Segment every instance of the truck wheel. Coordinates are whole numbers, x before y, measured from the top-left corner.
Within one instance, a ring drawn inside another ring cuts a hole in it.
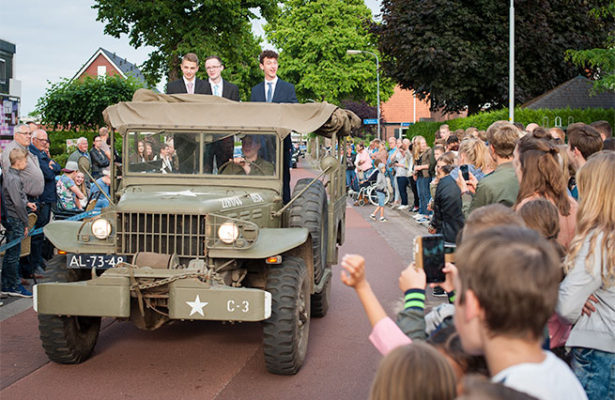
[[[310,319],[310,281],[305,263],[300,257],[288,256],[283,260],[282,264],[270,267],[268,271],[266,290],[272,294],[271,317],[263,322],[264,352],[266,367],[272,373],[284,375],[292,375],[297,373],[303,364],[307,349]]]
[[[314,281],[315,285],[319,284],[324,275],[325,268],[328,268],[327,263],[328,225],[327,200],[325,188],[321,181],[317,181],[298,199],[292,205],[290,211],[290,227],[304,227],[308,229],[311,235],[312,241],[314,262]],[[321,292],[312,294],[311,298],[312,316],[317,317],[321,317],[325,316],[328,310],[330,289],[330,278],[323,288]],[[313,179],[307,178],[298,181],[294,189],[293,197],[307,186]]]
[[[72,317],[42,314],[38,314],[40,336],[44,350],[51,361],[64,364],[76,364],[85,361],[91,354],[96,344],[100,328],[101,317]],[[90,272],[88,271],[74,271],[66,269],[65,256],[56,256],[49,262],[46,274],[48,278],[44,282],[71,282],[82,280],[81,272]]]

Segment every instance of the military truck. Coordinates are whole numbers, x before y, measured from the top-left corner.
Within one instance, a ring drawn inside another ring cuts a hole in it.
[[[48,359],[60,363],[79,363],[89,358],[95,346],[103,316],[128,321],[145,330],[153,330],[175,320],[262,321],[265,362],[270,373],[295,375],[302,366],[306,354],[311,317],[324,317],[328,311],[331,282],[331,265],[337,263],[337,248],[344,243],[346,199],[344,157],[346,136],[361,123],[355,115],[328,103],[296,104],[240,103],[213,96],[163,95],[139,89],[132,101],[109,106],[104,112],[105,122],[122,137],[122,166],[112,170],[111,205],[93,219],[80,222],[56,221],[47,225],[44,231],[59,253],[48,264],[49,281],[34,286],[34,307],[38,313],[40,336]],[[283,204],[283,141],[291,132],[314,133],[331,137],[335,153],[321,159],[316,178],[297,181],[290,202]],[[233,157],[233,148],[241,144],[241,156]]]

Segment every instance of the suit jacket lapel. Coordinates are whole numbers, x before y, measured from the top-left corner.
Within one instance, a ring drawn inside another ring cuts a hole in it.
[[[208,80],[204,80],[198,79],[195,81],[197,82],[196,86],[198,87],[198,90],[195,89],[195,94],[211,94],[211,88],[209,83]]]
[[[228,93],[229,89],[229,88],[225,80],[223,78],[222,80],[222,97],[226,98],[230,98],[230,94]]]

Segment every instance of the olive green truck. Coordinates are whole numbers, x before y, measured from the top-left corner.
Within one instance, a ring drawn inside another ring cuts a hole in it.
[[[327,103],[295,104],[239,103],[213,96],[183,95],[160,95],[143,89],[136,92],[133,100],[108,107],[104,112],[105,121],[122,137],[122,162],[111,169],[110,205],[97,216],[85,221],[52,221],[43,231],[59,253],[48,263],[47,280],[34,287],[34,306],[37,313],[42,344],[50,360],[61,363],[80,363],[90,356],[97,342],[102,316],[131,322],[143,330],[152,330],[174,320],[262,321],[265,362],[270,373],[295,374],[301,368],[306,354],[311,317],[324,317],[328,311],[332,265],[337,263],[337,248],[344,243],[346,198],[345,179],[345,139],[361,123],[354,114]],[[283,141],[291,132],[314,133],[331,139],[332,153],[319,160],[315,178],[300,179],[293,188],[291,201],[283,205]],[[87,171],[87,161],[80,160],[80,167]]]

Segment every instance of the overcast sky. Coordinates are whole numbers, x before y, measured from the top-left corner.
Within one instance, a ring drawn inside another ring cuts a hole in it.
[[[152,48],[144,47],[136,49],[131,47],[126,36],[116,39],[103,33],[104,25],[96,20],[96,10],[90,8],[94,1],[80,0],[0,0],[0,39],[16,44],[16,53],[14,57],[14,78],[21,81],[21,116],[23,117],[34,110],[37,101],[44,93],[48,85],[47,81],[56,82],[63,78],[72,78],[99,47],[112,52],[134,64],[139,65],[146,61]],[[371,9],[374,15],[379,14],[380,0],[364,0]],[[255,22],[253,31],[257,34],[263,36],[260,22]]]

